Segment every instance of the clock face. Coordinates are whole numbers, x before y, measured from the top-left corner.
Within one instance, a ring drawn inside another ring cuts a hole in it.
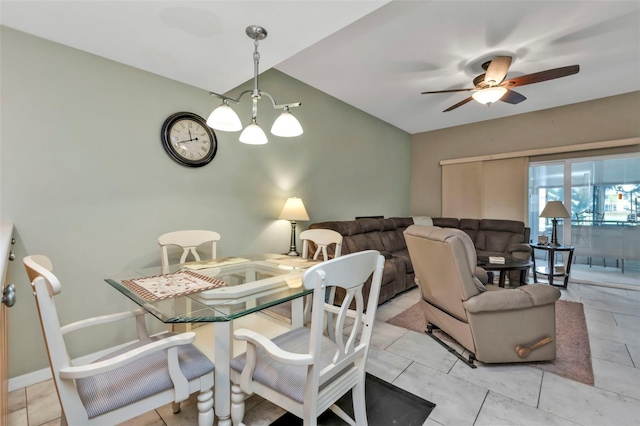
[[[177,162],[183,165],[191,167],[200,167],[209,163],[215,156],[217,149],[217,140],[212,129],[207,126],[205,120],[201,117],[195,114],[186,112],[179,112],[168,117],[162,127],[161,136],[163,145],[168,154]]]

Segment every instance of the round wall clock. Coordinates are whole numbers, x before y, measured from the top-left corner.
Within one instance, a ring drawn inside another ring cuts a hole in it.
[[[168,117],[162,125],[161,134],[162,145],[171,158],[182,165],[190,167],[200,167],[205,165],[212,161],[216,154],[217,150],[217,140],[214,131],[208,127],[205,120],[196,114],[188,112],[178,112]]]

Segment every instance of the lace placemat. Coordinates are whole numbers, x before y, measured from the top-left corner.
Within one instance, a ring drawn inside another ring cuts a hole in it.
[[[121,283],[144,299],[149,301],[165,299],[216,288],[227,284],[219,279],[203,276],[191,271],[178,271],[178,272],[136,279],[124,280]]]

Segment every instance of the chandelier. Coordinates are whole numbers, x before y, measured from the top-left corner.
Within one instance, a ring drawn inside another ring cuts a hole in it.
[[[302,105],[298,102],[285,104],[277,104],[274,98],[266,92],[262,91],[258,88],[258,75],[260,55],[258,51],[259,40],[266,38],[268,32],[262,27],[254,25],[246,27],[246,35],[253,39],[255,48],[253,56],[254,66],[254,89],[242,92],[236,100],[223,95],[212,92],[209,94],[222,99],[222,104],[211,113],[207,120],[207,125],[216,130],[232,132],[242,130],[242,125],[238,116],[233,109],[229,106],[229,102],[238,103],[245,94],[250,93],[252,100],[252,116],[250,124],[244,129],[239,138],[240,142],[255,145],[264,144],[268,142],[267,136],[257,123],[257,103],[264,95],[271,100],[273,108],[283,110],[281,115],[276,119],[271,128],[271,134],[282,137],[294,137],[302,134],[303,130],[298,120],[291,114],[290,109]]]

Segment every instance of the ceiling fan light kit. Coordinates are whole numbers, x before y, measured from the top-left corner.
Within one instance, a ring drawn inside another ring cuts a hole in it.
[[[537,83],[564,77],[578,73],[580,68],[579,65],[575,65],[552,69],[505,80],[506,75],[512,62],[512,58],[508,56],[496,56],[493,60],[483,63],[482,67],[486,72],[474,78],[473,83],[475,88],[453,89],[422,92],[422,94],[449,93],[456,92],[473,91],[474,93],[469,97],[442,111],[447,112],[457,108],[467,103],[473,99],[482,104],[489,105],[499,100],[506,103],[513,104],[517,104],[525,100],[526,97],[511,89],[514,87]]]
[[[473,99],[482,104],[490,105],[495,102],[499,100],[507,92],[506,88],[499,86],[495,86],[482,89],[473,93],[472,95]]]
[[[253,56],[254,66],[254,88],[243,92],[235,99],[213,92],[209,94],[222,99],[223,103],[212,112],[207,120],[207,125],[216,130],[232,132],[242,130],[242,125],[239,118],[235,112],[227,103],[231,102],[237,104],[244,95],[250,93],[252,100],[252,117],[250,123],[241,134],[239,139],[242,143],[258,145],[268,143],[268,139],[265,133],[257,123],[257,101],[266,96],[271,100],[273,108],[283,110],[282,114],[276,119],[271,129],[272,134],[282,137],[293,137],[300,136],[303,132],[302,127],[297,119],[291,114],[290,109],[302,105],[298,102],[285,104],[277,104],[274,98],[266,92],[262,91],[258,88],[259,61],[260,57],[258,50],[259,41],[267,37],[267,31],[262,27],[253,25],[246,28],[246,35],[254,40],[254,52]]]

